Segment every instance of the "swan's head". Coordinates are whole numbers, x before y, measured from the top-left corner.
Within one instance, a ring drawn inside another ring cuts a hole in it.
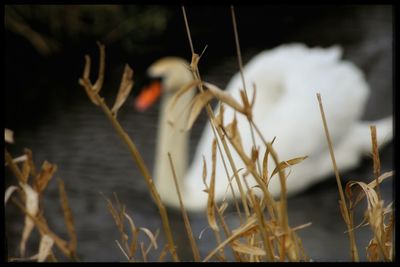
[[[185,60],[181,58],[175,57],[166,57],[158,60],[151,64],[147,71],[147,75],[148,75],[151,81],[150,86],[143,88],[141,92],[135,101],[135,108],[140,111],[144,111],[157,101],[160,95],[164,93],[172,93],[176,91],[185,85],[193,80],[193,77],[189,67],[189,63]]]

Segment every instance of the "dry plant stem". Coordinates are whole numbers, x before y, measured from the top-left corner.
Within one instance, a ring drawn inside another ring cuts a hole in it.
[[[32,216],[25,208],[25,207],[14,198],[12,198],[13,203],[17,205],[25,215],[26,215],[34,222],[38,229],[41,234],[42,235],[46,234],[51,237],[54,241],[56,246],[68,257],[76,261],[78,260],[75,255],[72,254],[68,247],[68,245],[66,241],[60,238],[48,228],[47,224],[35,216]]]
[[[211,128],[213,131],[215,138],[218,140],[215,130],[217,131],[221,141],[224,147],[225,152],[231,165],[240,193],[244,209],[245,209],[246,217],[248,218],[250,214],[247,203],[246,197],[241,184],[239,176],[228,147],[224,139],[222,138],[223,134],[221,128],[217,127],[213,123],[215,119],[213,112],[209,104],[207,104],[206,107],[207,113],[210,120]],[[259,176],[253,168],[250,170],[260,186],[263,190],[266,197],[266,203],[270,213],[273,218],[275,213],[275,203],[264,183],[258,178]],[[193,57],[194,53],[193,46],[189,26],[186,15],[185,8],[182,6],[185,21],[186,29],[192,51]],[[199,71],[195,63],[192,70],[194,76],[200,83],[199,87],[201,92],[204,92],[202,85]],[[245,156],[239,148],[234,149],[240,154],[243,161],[244,161],[248,167],[249,165],[246,160]],[[222,152],[218,141],[218,148],[222,159],[223,157]],[[255,127],[265,144],[266,143],[259,130]],[[253,125],[256,125],[252,122],[252,118],[248,118],[250,123],[251,121]],[[253,142],[254,144],[254,135],[252,131]],[[240,47],[238,56],[241,58],[240,53]],[[251,125],[249,129],[252,129]],[[244,68],[242,66],[241,70]]]
[[[380,166],[379,149],[378,151],[377,137],[376,126],[371,125],[370,127],[371,133],[372,155],[373,159],[373,168],[374,174],[376,181],[376,188],[378,199],[378,201],[381,201],[380,186],[379,180],[380,172],[381,167]],[[375,234],[375,238],[378,244],[379,250],[383,257],[385,261],[390,261],[389,257],[386,252],[384,244],[382,244],[382,239],[377,237],[378,236],[382,237],[385,235],[384,230],[384,218],[383,209],[379,215],[381,219],[382,217],[380,229],[381,230],[379,234]]]
[[[240,47],[239,39],[236,22],[236,18],[234,8],[235,7],[231,6],[231,13],[232,21],[234,32],[236,49],[238,62],[240,75],[242,80],[243,88],[246,99],[248,99],[245,80],[244,76],[242,59]],[[248,118],[248,121],[253,145],[256,149],[255,137],[254,134],[254,130],[252,127],[251,118]],[[257,159],[257,164],[260,174],[261,172],[261,167],[258,156]]]
[[[322,119],[325,133],[327,140],[334,171],[340,197],[340,205],[342,206],[342,210],[344,214],[345,222],[347,226],[349,235],[352,261],[359,262],[359,257],[354,234],[352,221],[350,220],[349,211],[347,207],[341,182],[333,150],[333,145],[330,137],[328,128],[324,111],[322,103],[321,95],[317,92],[317,96]]]
[[[174,243],[169,223],[167,212],[163,204],[148,170],[136,146],[129,136],[124,130],[118,121],[113,115],[111,111],[105,103],[103,98],[102,98],[97,94],[93,94],[100,105],[100,106],[103,111],[111,122],[114,128],[118,134],[128,147],[133,159],[135,163],[138,167],[141,173],[145,179],[146,183],[155,202],[159,210],[160,215],[162,219],[163,226],[168,242],[170,246],[170,251],[174,261],[179,261],[179,260]]]
[[[193,56],[194,53],[194,49],[193,44],[191,37],[190,31],[188,23],[188,21],[186,13],[184,6],[182,6],[182,8],[184,19],[186,30],[187,34],[188,32],[188,37],[191,50]]]
[[[228,151],[227,149],[228,149],[225,142],[221,138],[216,138],[217,142],[218,151],[222,160],[228,179],[229,186],[234,199],[236,209],[239,217],[240,223],[242,223],[242,218],[236,195],[233,189],[232,183],[228,173],[225,161],[220,144],[220,142],[224,144],[224,149]],[[215,137],[219,136],[217,137],[219,137],[223,136],[222,135],[219,130],[217,135],[216,130],[210,120],[211,128]],[[244,207],[246,215],[247,218],[248,216],[248,208],[246,200],[241,197],[243,207]],[[236,181],[238,181],[237,171],[235,166],[233,162],[230,160],[231,167],[233,170]],[[208,114],[212,114],[212,111],[208,103],[206,109]],[[241,187],[239,181],[238,185],[240,192],[241,194],[242,192]],[[243,196],[242,193],[241,196]]]
[[[27,156],[30,168],[30,174],[34,177],[38,176],[37,175],[37,172],[34,164],[33,161],[32,151],[30,149],[26,148],[25,147],[24,151]]]
[[[90,67],[90,57],[85,55],[86,62],[83,75],[79,82],[85,89],[89,97],[94,104],[99,106],[103,111],[112,124],[117,133],[128,147],[134,161],[145,180],[151,194],[158,208],[162,221],[165,234],[168,242],[170,246],[169,247],[172,257],[174,261],[179,261],[178,257],[172,236],[169,223],[167,212],[157,191],[150,173],[145,165],[144,161],[131,138],[129,136],[124,130],[114,115],[105,103],[103,98],[98,93],[102,86],[104,77],[105,63],[105,51],[104,46],[98,43],[100,50],[100,59],[98,79],[92,87],[91,83],[89,79]]]
[[[215,256],[222,261],[226,262],[226,258],[224,254],[224,250],[223,247],[220,247],[219,252],[219,254]],[[215,236],[217,245],[220,245],[222,241],[221,240],[220,232],[213,229],[213,232]]]
[[[120,250],[129,262],[131,262],[132,259],[127,255],[125,251],[121,245],[118,240],[115,240],[116,243]]]
[[[64,217],[65,223],[66,221],[67,230],[70,240],[68,246],[69,244],[69,249],[74,258],[77,258],[76,252],[77,244],[77,238],[74,226],[73,219],[72,211],[68,203],[68,200],[67,195],[65,189],[64,182],[60,179],[58,179],[59,184],[59,188],[61,205],[63,210]]]
[[[243,222],[239,206],[238,199],[232,185],[230,177],[228,182],[229,188],[233,197],[233,201],[238,215],[240,224],[244,223]],[[221,157],[225,172],[227,176],[229,176],[227,167],[226,162],[222,154],[222,150],[220,146],[220,142],[221,142],[217,137],[217,143],[218,151]],[[223,123],[223,112],[224,108],[223,103],[220,103],[221,122],[221,126]],[[214,137],[215,135],[216,137],[215,130],[212,125],[212,127],[211,127],[214,133]],[[216,125],[219,123],[215,123]]]
[[[255,169],[252,165],[252,164],[242,150],[236,146],[235,142],[232,141],[229,137],[229,135],[224,135],[227,136],[231,144],[242,160],[246,165],[247,168],[253,176],[257,183],[260,187],[264,194],[265,203],[269,213],[272,219],[275,220],[277,212],[276,207],[276,203],[275,201],[268,190],[266,185],[262,180],[259,175],[255,170]]]
[[[389,256],[386,251],[385,248],[384,244],[382,244],[382,240],[377,238],[376,239],[378,245],[379,251],[383,257],[383,258],[385,262],[389,262],[392,260],[389,257]]]
[[[380,182],[379,184],[378,179],[380,175],[380,162],[378,146],[377,141],[377,137],[376,126],[371,126],[373,125],[370,126],[371,134],[372,152],[373,160],[373,168],[376,181],[377,192],[379,200],[381,199],[380,186]]]
[[[224,231],[226,237],[229,238],[232,234],[223,217],[223,216],[217,207],[215,205],[216,212],[218,215],[218,217]],[[242,261],[239,253],[232,249],[234,257],[235,257],[236,262],[240,262]],[[239,223],[242,224],[242,222]]]
[[[175,185],[179,200],[180,205],[180,209],[182,213],[182,218],[183,216],[185,226],[190,243],[194,259],[196,262],[200,262],[200,254],[196,243],[193,234],[190,224],[188,216],[186,210],[182,201],[181,192],[180,194],[179,184],[178,184],[176,175],[173,163],[171,156],[171,155],[168,151],[168,155],[171,168],[173,175]]]
[[[21,172],[19,168],[13,160],[12,156],[9,153],[5,148],[5,159],[7,164],[10,168],[14,175],[15,176],[17,177],[20,182],[24,181],[24,179]]]
[[[231,179],[229,178],[229,188],[231,192],[233,197],[233,201],[238,215],[240,224],[244,223],[243,222],[243,218],[242,218],[239,206],[238,199],[234,190],[231,182],[230,181]],[[223,166],[227,176],[229,176],[228,173],[226,162],[222,154],[222,150],[219,142],[217,138],[217,143],[218,151],[222,159]],[[216,135],[215,133],[215,129],[212,127],[213,128],[214,136]]]
[[[261,132],[258,127],[254,122],[252,119],[251,122],[254,128],[261,139],[264,145],[267,146],[267,142]],[[273,138],[273,141],[272,139],[271,144],[274,142],[275,138]]]
[[[279,168],[279,175],[281,187],[280,208],[281,213],[279,218],[283,227],[284,227],[284,232],[285,230],[288,235],[289,225],[288,227],[287,206],[287,195],[286,182],[286,178],[283,170]],[[267,143],[267,147],[277,167],[278,165],[279,167],[279,161],[277,155],[277,154],[270,143]]]
[[[237,231],[239,232],[234,233],[225,240],[220,244],[216,247],[215,247],[213,251],[208,254],[203,260],[203,262],[207,262],[210,259],[222,248],[231,242],[238,238],[239,238],[243,231],[244,232],[245,232],[252,227],[254,226],[252,225],[247,222],[246,224],[241,227],[243,227],[242,231]]]
[[[214,122],[215,118],[214,114],[209,103],[207,102],[206,109],[211,127],[213,131],[215,137],[218,141],[217,135],[215,132],[216,129],[224,148],[226,154],[231,165],[241,196],[242,203],[247,217],[251,216],[250,215],[244,191],[239,178],[238,173],[229,150],[225,141],[223,137],[222,132],[220,128],[215,126]],[[186,29],[189,40],[192,53],[192,58],[195,58],[196,54],[195,54],[193,46],[189,27],[185,10],[184,5],[182,7]],[[196,80],[200,82],[199,88],[201,92],[205,92],[204,91],[199,71],[197,67],[197,62],[191,61],[196,64],[191,64],[191,70]],[[222,159],[223,159],[223,154],[218,142],[217,141],[219,151]],[[229,175],[227,175],[227,179],[229,180]],[[198,57],[197,60],[198,62]]]
[[[393,210],[390,215],[389,221],[389,225],[391,225],[391,226],[387,232],[388,233],[386,233],[388,237],[391,236],[393,234],[394,226],[393,226],[395,222],[394,221],[394,215]],[[389,258],[392,262],[393,260],[393,256],[395,252],[395,247],[396,246],[392,245],[390,250],[388,252],[389,254]],[[386,238],[388,239],[390,238]]]
[[[143,262],[147,262],[148,261],[147,259],[147,255],[144,248],[144,244],[145,243],[141,242],[140,246],[141,254],[142,252]]]
[[[280,211],[278,214],[280,222],[284,232],[282,246],[282,251],[286,251],[286,237],[291,242],[296,243],[295,240],[293,231],[290,229],[288,221],[287,202],[287,196],[286,179],[285,175],[284,170],[279,168],[279,175],[281,187],[281,196],[279,205]],[[298,251],[291,245],[287,254],[288,258],[292,261],[298,261],[299,259]],[[277,154],[270,143],[267,143],[267,147],[276,165],[279,166],[279,162]],[[284,253],[280,256],[283,257]]]
[[[266,252],[266,257],[268,261],[273,262],[274,260],[274,256],[273,249],[270,242],[269,243],[269,238],[268,234],[266,230],[267,229],[265,223],[264,215],[262,210],[255,198],[253,193],[251,189],[249,190],[248,190],[251,200],[253,204],[253,208],[257,216],[258,223],[262,238],[264,246],[264,248]],[[248,188],[249,188],[247,184],[246,180],[244,180],[247,187]]]
[[[208,222],[215,236],[218,246],[221,242],[221,237],[217,222],[215,218],[215,212],[217,208],[215,201],[215,181],[216,159],[216,146],[217,142],[215,139],[212,144],[212,155],[211,160],[212,162],[210,182],[208,190],[207,212]],[[223,248],[221,248],[218,257],[221,261],[226,261]]]
[[[22,36],[26,38],[35,48],[40,54],[45,55],[49,55],[52,51],[52,47],[45,37],[40,34],[32,29],[28,24],[24,22],[22,18],[16,16],[14,12],[13,13],[5,16],[5,27]]]

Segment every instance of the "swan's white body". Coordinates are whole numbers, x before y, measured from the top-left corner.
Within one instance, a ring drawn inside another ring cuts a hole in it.
[[[253,84],[256,84],[256,98],[253,112],[254,120],[268,142],[276,136],[274,147],[280,160],[288,160],[296,157],[309,156],[299,164],[292,166],[287,181],[288,194],[296,193],[323,179],[333,172],[331,160],[316,96],[318,91],[321,95],[339,170],[344,170],[356,166],[364,153],[368,152],[371,146],[368,122],[360,122],[360,118],[369,95],[369,88],[360,70],[351,63],[341,60],[342,50],[337,46],[326,49],[308,48],[301,44],[290,44],[260,53],[245,66],[244,73],[248,95],[253,96]],[[164,85],[168,93],[163,94],[154,176],[156,185],[162,199],[167,205],[179,207],[167,153],[171,152],[186,209],[193,211],[205,209],[207,202],[208,193],[202,192],[205,188],[202,177],[203,169],[203,155],[207,161],[208,171],[207,183],[209,183],[211,164],[211,144],[214,137],[209,124],[205,128],[196,150],[192,164],[187,169],[187,146],[188,132],[182,132],[187,119],[187,112],[182,112],[193,95],[189,93],[179,100],[176,108],[172,111],[166,109],[167,103],[171,101],[172,91],[178,89],[192,79],[187,68],[180,68],[181,76],[173,75],[173,65],[167,62],[157,62],[149,69],[150,75],[166,77]],[[217,154],[215,196],[217,200],[233,198],[228,190],[228,180],[218,152]],[[253,145],[247,120],[243,115],[236,114],[243,146],[249,156]],[[370,123],[376,125],[380,144],[392,139],[392,117],[379,121]],[[241,104],[239,90],[243,88],[242,81],[238,72],[227,85],[226,90]],[[273,196],[278,196],[280,192],[279,178],[273,177],[268,187]],[[232,147],[231,150],[237,170],[245,166]],[[224,122],[231,122],[234,114],[232,108],[226,107]],[[266,150],[260,139],[256,137],[256,145],[260,148],[261,156]],[[247,181],[251,187],[256,184],[253,178],[247,176]],[[272,158],[268,168],[270,172],[275,168]],[[167,117],[173,118],[174,126],[167,123]],[[232,182],[237,195],[239,195],[236,183]],[[234,175],[228,166],[229,176]]]

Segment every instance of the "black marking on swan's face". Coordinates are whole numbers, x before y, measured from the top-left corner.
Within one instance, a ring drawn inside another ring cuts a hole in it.
[[[148,74],[146,74],[144,78],[143,85],[141,89],[140,90],[140,91],[144,90],[144,89],[149,87],[153,82],[160,82],[162,85],[164,78],[163,76],[154,76],[156,77],[151,76]]]

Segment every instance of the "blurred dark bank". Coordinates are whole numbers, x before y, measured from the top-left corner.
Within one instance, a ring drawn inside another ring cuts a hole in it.
[[[157,129],[158,105],[143,113],[136,113],[131,103],[144,83],[145,69],[157,58],[169,55],[180,56],[190,60],[191,54],[180,6],[19,6],[7,5],[5,11],[5,127],[14,130],[16,144],[5,146],[14,157],[21,155],[24,147],[31,148],[37,167],[46,159],[59,167],[56,176],[64,179],[74,217],[78,240],[78,256],[83,261],[126,261],[115,242],[120,236],[100,191],[109,198],[115,191],[138,227],[145,227],[154,232],[162,228],[158,211],[151,199],[145,183],[127,150],[102,112],[91,103],[78,81],[82,73],[85,54],[89,54],[97,66],[98,58],[97,39],[106,45],[106,76],[102,94],[111,106],[114,100],[125,62],[133,68],[135,84],[130,97],[119,113],[119,120],[136,143],[148,167],[152,170]],[[311,46],[325,47],[338,44],[344,48],[344,58],[353,62],[364,71],[372,91],[363,118],[373,120],[393,114],[393,7],[389,5],[263,6],[250,6],[240,5],[235,8],[244,63],[257,53],[284,43],[301,42]],[[289,199],[289,219],[292,226],[312,222],[312,226],[299,231],[306,252],[313,261],[350,261],[349,243],[345,225],[339,211],[337,187],[333,176],[308,190]],[[208,45],[199,66],[203,79],[223,88],[238,68],[229,6],[190,6],[186,8],[195,50],[199,53]],[[57,182],[52,180],[45,193],[44,209],[50,228],[62,236],[67,236],[58,197]],[[17,256],[24,219],[19,210],[9,202],[5,208],[5,221],[9,255]],[[192,257],[180,213],[169,211],[170,218],[181,259],[191,261]],[[340,176],[347,180],[354,179],[369,181],[373,178],[372,160],[366,156],[359,167]],[[217,245],[211,229],[206,229],[198,242],[201,256],[205,257]],[[371,237],[369,227],[365,226],[355,231],[361,259],[365,260],[365,249]],[[392,142],[380,151],[382,172],[392,170],[394,149]],[[204,214],[189,214],[196,238],[208,224]],[[190,147],[193,153],[206,120],[205,112],[195,125],[191,135]],[[381,189],[386,204],[394,199],[392,178],[382,184]],[[28,243],[27,255],[37,254],[38,236],[35,232]],[[16,178],[6,169],[5,187],[17,183]],[[158,239],[161,248],[149,256],[149,260],[156,260],[165,241],[161,233]],[[97,67],[93,67],[92,80],[96,77]],[[21,31],[21,22],[30,29]],[[148,244],[148,238],[143,234],[142,239]],[[44,40],[45,46],[37,38]]]

